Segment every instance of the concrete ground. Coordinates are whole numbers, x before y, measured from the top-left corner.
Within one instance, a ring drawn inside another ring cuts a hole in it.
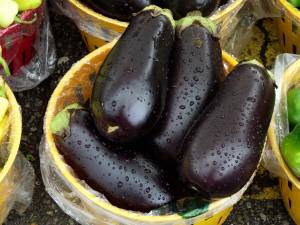
[[[43,118],[49,97],[59,81],[72,64],[87,54],[85,46],[76,28],[70,20],[58,15],[51,11],[51,21],[56,43],[58,57],[57,68],[50,78],[45,81],[38,87],[32,90],[16,94],[19,102],[22,107],[23,121],[24,128],[21,147],[21,151],[30,159],[35,169],[37,177],[33,201],[28,210],[22,215],[17,215],[13,210],[10,214],[5,225],[75,225],[77,223],[65,214],[54,202],[45,191],[43,185],[39,168],[39,163],[38,148],[42,133]],[[273,178],[266,172],[261,169],[258,174],[253,184],[239,203],[235,207],[231,215],[224,225],[290,225],[294,224],[287,213],[280,198],[277,179]],[[252,39],[250,44],[243,52],[241,59],[250,58],[256,58],[263,62],[270,68],[273,64],[275,55],[279,52],[279,46],[278,41],[273,31],[275,30],[274,24],[271,19],[259,22],[255,29],[255,35]]]

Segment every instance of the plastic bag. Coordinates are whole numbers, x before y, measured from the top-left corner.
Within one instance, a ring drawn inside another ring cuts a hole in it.
[[[9,77],[6,77],[6,80],[14,91],[22,91],[34,88],[35,87],[49,76],[54,71],[56,58],[55,45],[53,36],[51,31],[49,17],[46,8],[46,3],[45,3],[37,9],[26,14],[22,14],[21,17],[31,19],[32,16],[28,14],[37,15],[37,20],[32,24],[14,24],[8,28],[0,31],[0,45],[3,50],[3,55],[10,68],[13,75]],[[2,68],[0,68],[0,73],[3,73]]]
[[[254,26],[257,21],[264,18],[275,17],[280,17],[280,10],[277,5],[275,0],[250,0],[252,1],[247,1],[243,8],[238,12],[236,16],[231,19],[227,24],[223,26],[221,31],[219,35],[221,38],[221,44],[223,49],[228,52],[236,56],[238,56],[247,44],[253,35],[252,31]],[[231,32],[224,32],[227,28]]]
[[[1,120],[1,129],[5,129],[6,136],[2,136],[0,146],[0,225],[4,222],[11,209],[15,209],[18,213],[23,213],[31,202],[33,192],[35,176],[34,171],[30,163],[25,158],[19,150],[22,129],[22,125],[20,108],[16,101],[15,97],[6,84],[3,86],[3,81],[0,76],[0,85],[5,87],[5,92],[9,105],[8,113]]]
[[[19,152],[12,167],[13,172],[10,176],[6,176],[4,180],[0,183],[1,195],[5,195],[5,202],[0,197],[0,225],[4,222],[11,209],[15,210],[19,213],[24,213],[29,206],[31,202],[34,188],[35,176],[34,171],[31,165],[23,155]],[[2,189],[5,185],[6,189]]]
[[[107,42],[110,42],[117,38],[122,34],[121,30],[124,31],[127,26],[127,22],[122,22],[115,20],[108,22],[107,23],[107,19],[100,18],[100,14],[94,12],[92,13],[87,11],[82,5],[79,0],[77,3],[61,0],[51,0],[52,4],[56,7],[65,15],[72,19],[79,29],[84,32],[94,37],[98,38]],[[220,7],[209,16],[216,22],[219,27],[219,32],[225,28],[220,28],[226,26],[226,30],[229,32],[234,28],[230,25],[230,21],[234,18],[243,6],[247,0],[229,0],[228,3]],[[222,14],[226,9],[232,9],[227,12]]]
[[[287,92],[290,88],[293,85],[300,82],[299,71],[300,70],[290,71],[289,77],[285,75],[286,70],[295,62],[300,59],[300,55],[288,54],[282,54],[277,57],[275,64],[274,71],[273,70],[275,81],[278,87],[276,90],[276,97],[273,117],[275,122],[275,127],[273,127],[275,130],[277,144],[279,147],[283,139],[289,132],[289,125],[287,111]],[[263,156],[263,161],[264,167],[274,174],[281,177],[286,179],[288,177],[282,169],[271,148],[270,145],[265,152]]]
[[[80,30],[95,37],[105,41],[110,42],[119,37],[123,33],[116,30],[124,30],[127,26],[127,22],[120,22],[116,20],[117,26],[119,28],[115,28],[114,25],[111,25],[112,22],[108,24],[103,20],[99,19],[98,16],[92,15],[88,13],[84,10],[81,11],[82,3],[74,3],[68,0],[50,0],[54,7],[55,7],[66,16],[73,20],[73,21]],[[94,14],[101,15],[95,12],[94,12]],[[107,28],[111,26],[111,29]],[[105,24],[105,26],[102,25]]]

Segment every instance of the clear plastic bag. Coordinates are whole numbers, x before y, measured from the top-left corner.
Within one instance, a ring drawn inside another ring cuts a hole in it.
[[[0,185],[0,188],[3,193],[0,195],[6,195],[5,200],[0,202],[0,225],[4,222],[11,209],[15,210],[19,213],[24,213],[29,206],[32,200],[33,191],[34,187],[35,176],[34,171],[31,165],[23,155],[23,154],[19,152],[12,167],[13,172],[2,181]],[[6,189],[2,189],[5,185]]]
[[[49,76],[54,71],[56,59],[56,55],[54,39],[51,30],[49,18],[46,7],[46,3],[45,3],[34,12],[37,16],[37,21],[30,25],[24,24],[15,24],[5,30],[0,31],[0,45],[6,56],[5,58],[13,73],[11,77],[6,77],[6,80],[15,92],[31,89],[35,87]],[[0,73],[4,74],[1,67],[0,68]]]
[[[33,192],[35,176],[34,171],[30,163],[25,158],[19,150],[22,129],[22,125],[20,108],[13,94],[6,84],[3,83],[3,80],[0,76],[0,85],[4,87],[9,106],[8,110],[3,118],[1,118],[1,129],[5,129],[5,135],[1,137],[0,150],[0,197],[0,225],[4,222],[11,209],[15,209],[18,213],[23,213],[27,208],[31,202]]]
[[[227,24],[223,26],[220,32],[221,42],[222,48],[233,55],[238,56],[247,44],[251,38],[253,34],[252,29],[257,21],[264,18],[275,17],[280,17],[280,10],[277,5],[275,0],[250,0],[252,1],[247,1],[243,8],[237,13],[236,17],[233,17]],[[229,32],[225,32],[223,31],[229,28]]]
[[[127,26],[127,23],[116,20],[110,20],[108,23],[108,19],[95,12],[91,10],[86,10],[86,7],[79,1],[75,3],[68,0],[51,0],[51,2],[62,14],[67,16],[74,21],[74,22],[80,30],[94,37],[98,38],[107,42],[110,42],[119,37],[121,34],[120,30],[125,30]],[[229,0],[228,3],[220,7],[209,16],[216,22],[219,27],[220,34],[224,33],[225,28],[229,34],[232,29],[233,29],[232,22],[247,0]]]
[[[288,54],[282,54],[277,57],[275,64],[274,70],[273,70],[275,81],[278,87],[276,90],[276,97],[273,118],[275,123],[274,124],[275,127],[271,127],[274,129],[276,137],[277,144],[279,147],[283,139],[289,132],[289,125],[287,113],[287,92],[290,88],[293,85],[300,82],[299,72],[300,68],[298,70],[290,71],[289,72],[288,76],[285,74],[288,68],[295,62],[300,59],[300,55]],[[270,145],[269,145],[263,156],[263,161],[264,167],[274,174],[281,177],[286,179],[287,175],[284,171],[274,154],[272,150]]]
[[[105,41],[110,42],[119,37],[123,33],[119,30],[124,30],[127,26],[127,22],[121,22],[117,20],[108,22],[105,20],[103,16],[91,10],[86,10],[82,3],[78,2],[79,3],[74,3],[68,0],[51,0],[52,5],[59,11],[64,15],[72,19],[78,28],[80,30],[95,37]],[[90,15],[92,11],[93,15]]]

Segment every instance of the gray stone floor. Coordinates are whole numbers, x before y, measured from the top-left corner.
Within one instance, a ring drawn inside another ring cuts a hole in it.
[[[65,214],[60,209],[46,193],[42,182],[39,167],[38,147],[42,133],[43,118],[49,97],[60,79],[71,66],[75,62],[84,56],[87,52],[79,34],[77,30],[69,20],[52,12],[51,13],[51,20],[56,42],[58,57],[57,67],[55,71],[49,79],[45,81],[38,87],[32,90],[17,94],[18,100],[22,107],[23,121],[24,128],[21,147],[21,151],[31,160],[36,172],[37,176],[33,201],[30,207],[24,215],[17,215],[14,211],[10,214],[5,225],[75,225],[77,223]],[[277,180],[270,177],[267,172],[260,171],[253,184],[244,197],[236,206],[225,225],[290,225],[294,224],[287,214],[281,201],[277,186]],[[264,37],[254,38],[254,41],[258,47],[261,42],[265,41]],[[251,46],[247,48],[248,56],[253,55]],[[268,53],[257,50],[263,55]],[[272,43],[277,41],[271,39]],[[258,54],[253,56],[260,57]]]

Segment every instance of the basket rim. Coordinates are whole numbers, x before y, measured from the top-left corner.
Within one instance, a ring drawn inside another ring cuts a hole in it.
[[[54,138],[51,132],[50,126],[52,120],[54,116],[56,103],[63,90],[68,82],[73,76],[73,74],[92,59],[100,54],[104,54],[111,50],[111,49],[116,42],[112,42],[103,46],[89,54],[72,66],[72,68],[67,72],[58,85],[54,91],[50,99],[48,104],[47,109],[45,116],[44,131],[46,139],[46,142],[49,147],[50,154],[53,160],[59,171],[69,184],[73,186],[79,193],[99,207],[110,213],[112,213],[124,218],[144,222],[172,222],[182,220],[182,218],[177,214],[161,216],[146,216],[133,212],[122,209],[115,206],[98,198],[93,194],[86,189],[79,181],[79,179],[72,175],[63,159],[55,145]],[[235,193],[234,195],[214,202],[209,206],[211,206],[208,212],[209,214],[211,209],[220,209],[224,203],[236,195]],[[223,52],[223,60],[230,65],[234,66],[237,64],[236,60],[227,53]],[[204,213],[202,216],[206,214]]]
[[[76,8],[77,8],[85,13],[90,16],[94,18],[115,26],[119,28],[124,29],[128,26],[128,22],[119,21],[119,20],[108,17],[93,10],[82,3],[78,0],[67,0]],[[215,21],[219,20],[223,17],[227,15],[232,11],[238,8],[238,7],[246,2],[246,0],[236,0],[222,10],[218,11],[211,16],[210,18]]]
[[[280,8],[282,8],[286,10],[290,15],[291,16],[295,17],[295,18],[299,23],[300,21],[300,10],[295,7],[289,2],[286,0],[276,0]]]
[[[278,144],[277,136],[276,135],[276,131],[275,116],[273,115],[268,133],[268,137],[270,141],[272,151],[278,161],[280,166],[283,170],[288,179],[298,188],[296,189],[300,189],[300,179],[296,177],[286,163],[281,153],[280,147]],[[293,73],[293,71],[299,71],[300,73],[300,59],[298,59],[298,60],[291,64],[286,71],[285,71],[283,76],[286,77]],[[285,79],[284,77],[283,80]]]
[[[73,6],[86,14],[96,19],[104,22],[115,26],[123,30],[128,26],[128,22],[119,21],[119,20],[108,17],[95,11],[84,4],[79,0],[68,0]]]
[[[9,156],[4,166],[0,172],[0,183],[2,183],[6,176],[10,171],[13,166],[14,163],[18,153],[21,140],[22,128],[22,119],[21,115],[20,108],[14,95],[12,91],[9,86],[5,83],[4,84],[5,90],[9,103],[9,111],[10,115],[12,115],[10,118],[10,134],[13,133],[13,135],[10,135],[9,140],[10,141],[9,146],[9,152],[10,150]],[[4,79],[3,78],[2,79],[0,75],[0,80]]]

